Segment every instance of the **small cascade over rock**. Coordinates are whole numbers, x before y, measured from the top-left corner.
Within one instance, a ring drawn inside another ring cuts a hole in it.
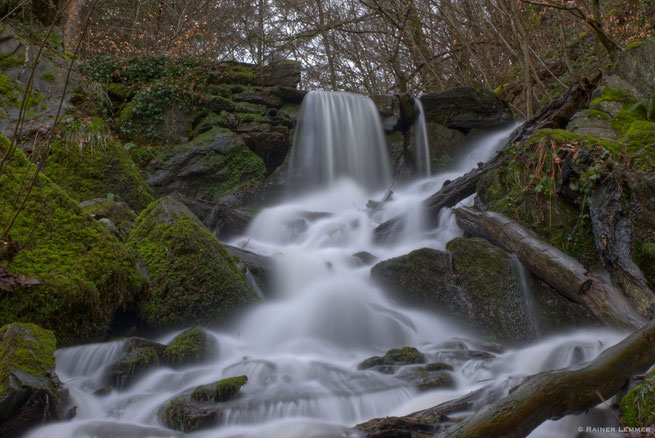
[[[420,99],[415,97],[414,100],[415,104],[419,111],[418,117],[416,121],[416,167],[417,175],[425,177],[431,177],[431,161],[424,109]]]
[[[390,183],[391,174],[387,154],[382,126],[377,109],[370,98],[357,94],[342,92],[312,91],[305,97],[300,112],[290,160],[290,186],[295,189],[300,186],[304,189],[315,188],[319,186],[332,186],[338,179],[349,177],[368,190],[381,189]]]

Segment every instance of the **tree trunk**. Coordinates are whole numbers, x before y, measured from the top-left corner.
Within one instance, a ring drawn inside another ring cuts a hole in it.
[[[596,246],[605,268],[610,272],[613,281],[634,304],[641,315],[649,319],[655,317],[655,296],[642,272],[632,259],[633,241],[632,222],[623,204],[623,189],[615,182],[610,182],[595,190],[589,198],[589,213]]]
[[[366,438],[409,437],[430,437],[439,432],[437,438],[504,437],[524,437],[548,419],[556,420],[567,415],[582,413],[611,397],[624,387],[632,376],[648,369],[655,361],[655,321],[652,321],[617,344],[605,350],[586,367],[572,371],[549,371],[527,377],[524,381],[510,390],[508,395],[498,400],[498,393],[483,388],[458,399],[402,417],[390,417],[375,419],[357,426],[358,430],[365,433]],[[471,416],[452,426],[458,419],[450,414],[454,412],[466,412],[480,405],[480,401],[492,401]]]
[[[589,365],[581,369],[573,371],[554,371],[537,374],[529,377],[522,383],[513,389],[508,396],[482,409],[467,419],[444,432],[438,438],[483,437],[524,437],[546,420],[556,420],[567,415],[582,413],[614,395],[627,384],[632,375],[646,371],[655,361],[655,321],[651,321],[616,345],[605,350]]]
[[[536,276],[548,284],[565,297],[584,306],[601,322],[608,326],[633,329],[642,325],[645,320],[619,290],[589,271],[574,258],[569,256],[556,248],[542,241],[533,233],[500,213],[479,210],[473,208],[464,207],[455,209],[458,225],[468,233],[485,238],[494,244],[516,255],[523,264]]]
[[[576,111],[588,106],[592,92],[600,80],[600,75],[590,81],[583,79],[576,85],[570,88],[565,95],[551,102],[531,119],[527,121],[511,134],[507,145],[519,143],[528,138],[539,129],[546,128],[551,128],[555,129],[564,128]],[[482,166],[469,172],[453,181],[446,184],[437,192],[424,201],[428,226],[433,227],[438,226],[438,214],[443,207],[452,207],[462,200],[475,193],[478,180],[485,173],[507,162],[511,157],[505,153],[506,146],[489,161]],[[391,242],[397,239],[405,224],[404,216],[398,216],[388,220],[377,227],[374,232],[374,238],[377,243]]]
[[[65,49],[71,52],[75,50],[80,37],[81,17],[81,11],[84,4],[84,0],[70,0],[68,7],[64,13],[64,17],[63,40]]]

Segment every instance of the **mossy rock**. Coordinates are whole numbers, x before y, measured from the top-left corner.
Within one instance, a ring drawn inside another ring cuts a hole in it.
[[[174,198],[167,197],[154,202],[138,217],[128,243],[135,252],[139,263],[144,273],[150,280],[150,292],[139,302],[139,315],[149,326],[159,328],[175,328],[190,324],[215,324],[225,322],[246,306],[258,300],[257,295],[248,287],[244,278],[223,246],[200,222],[188,208]]]
[[[159,357],[155,348],[149,347],[139,347],[131,350],[122,357],[108,366],[106,373],[110,384],[120,389],[126,388],[131,384],[139,377],[147,371],[160,365]]]
[[[640,384],[628,392],[620,401],[621,414],[621,418],[625,426],[634,428],[651,426],[655,420],[655,376],[652,372],[647,375],[645,380]]]
[[[126,242],[136,219],[136,214],[125,203],[109,200],[105,198],[95,198],[81,203],[80,206],[84,212],[88,214],[93,218],[100,221],[107,220],[116,227],[117,236],[122,240]]]
[[[152,189],[146,184],[136,166],[123,146],[110,136],[100,122],[94,122],[100,125],[94,128],[81,126],[68,128],[76,131],[70,133],[70,140],[66,142],[58,141],[54,142],[45,167],[45,174],[69,193],[71,197],[80,202],[95,198],[106,198],[109,194],[117,201],[123,202],[136,212],[140,212],[154,200]],[[77,137],[91,135],[92,140],[82,145],[76,139],[90,137]],[[87,134],[88,130],[96,131]]]
[[[205,362],[213,356],[217,350],[218,346],[215,338],[199,327],[184,331],[173,339],[163,351],[163,358],[166,363],[173,366],[180,366],[189,364]]]
[[[237,395],[241,387],[247,383],[248,378],[245,375],[221,380],[210,384],[196,387],[191,394],[191,399],[200,402],[204,401],[223,402],[231,400]]]
[[[267,169],[262,159],[258,156],[244,143],[243,139],[219,126],[215,127],[199,135],[188,143],[164,150],[159,156],[156,164],[148,169],[149,175],[147,180],[161,195],[177,191],[188,197],[212,201],[217,201],[222,197],[244,188],[259,185],[264,181]]]
[[[0,436],[18,436],[28,428],[45,421],[59,420],[62,416],[61,407],[61,385],[55,373],[55,359],[56,339],[52,332],[28,323],[11,323],[0,328]]]
[[[418,364],[426,362],[425,356],[414,347],[402,347],[404,348],[392,349],[387,351],[384,356],[374,356],[365,360],[359,364],[357,368],[360,370],[371,369],[385,373],[391,373],[399,366],[411,364]]]
[[[239,395],[240,389],[247,381],[247,376],[239,376],[221,380],[211,384],[199,386],[172,399],[159,409],[159,419],[167,427],[185,432],[190,432],[215,426],[223,419],[223,403],[233,399]]]
[[[73,201],[64,190],[43,175],[34,176],[34,166],[29,169],[27,158],[18,151],[0,177],[0,199],[6,201],[25,198],[26,188],[22,181],[34,179],[34,186],[10,231],[10,236],[20,243],[21,249],[13,260],[4,264],[11,273],[41,279],[43,284],[2,294],[0,298],[0,323],[18,321],[33,322],[54,331],[61,345],[101,340],[106,336],[114,313],[134,300],[142,289],[145,279],[136,271],[134,256],[130,250],[99,223],[83,212],[77,202]],[[5,226],[10,222],[11,209],[5,209],[0,215],[0,223]]]

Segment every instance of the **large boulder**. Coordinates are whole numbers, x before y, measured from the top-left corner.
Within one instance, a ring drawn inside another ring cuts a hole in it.
[[[519,265],[506,252],[482,239],[457,238],[448,243],[446,252],[425,248],[414,251],[406,255],[378,263],[371,270],[372,278],[386,288],[393,298],[405,304],[447,314],[471,327],[481,335],[509,345],[522,344],[544,334],[553,333],[572,326],[589,324],[594,320],[580,306],[566,300],[544,285],[522,285],[522,280]],[[529,289],[531,298],[526,297],[524,287]]]
[[[426,121],[439,123],[453,129],[459,130],[465,133],[474,128],[493,128],[513,121],[512,113],[508,104],[499,98],[495,94],[488,90],[469,87],[457,87],[440,92],[425,94],[420,98],[425,112]]]
[[[190,432],[215,426],[223,419],[224,408],[222,404],[239,396],[241,387],[247,383],[247,376],[239,376],[225,379],[205,385],[199,386],[172,399],[165,405],[160,408],[159,413],[160,421],[167,427],[185,432]]]
[[[214,201],[232,192],[236,188],[261,183],[266,175],[266,167],[263,161],[245,145],[243,141],[233,133],[219,127],[215,127],[197,137],[189,143],[166,150],[162,155],[148,170],[149,174],[147,181],[161,194],[179,192],[190,198],[197,198]]]
[[[279,60],[261,68],[260,69],[257,76],[254,81],[256,85],[265,86],[281,86],[285,87],[296,88],[301,79],[302,64],[298,61],[288,60]]]
[[[226,321],[246,305],[258,299],[255,293],[246,283],[244,278],[225,249],[184,204],[172,197],[165,197],[153,203],[138,217],[128,243],[135,252],[142,271],[151,280],[149,294],[139,302],[139,315],[150,326],[160,328],[170,328],[199,323],[215,324]]]
[[[45,176],[35,176],[32,190],[9,232],[10,237],[20,242],[22,247],[13,259],[1,262],[10,273],[42,280],[42,284],[4,294],[0,302],[0,324],[16,321],[30,321],[54,331],[61,345],[99,340],[107,336],[114,313],[136,299],[144,284],[143,277],[137,272],[133,253],[100,223],[83,212],[77,203],[70,198],[67,193]],[[18,195],[22,200],[26,193],[25,175],[29,181],[34,175],[24,155],[19,152],[0,176],[0,201],[7,203]],[[7,224],[12,213],[9,207],[0,211],[0,223]],[[4,148],[0,140],[0,152]]]
[[[0,328],[0,437],[18,436],[28,428],[47,421],[62,419],[61,404],[62,398],[61,385],[55,373],[55,358],[56,340],[54,334],[33,324],[19,323],[11,323]]]
[[[653,59],[655,59],[655,40],[648,39],[634,45],[620,53],[615,72],[635,87],[639,92],[641,98],[650,95],[653,91],[652,87],[655,87],[655,68],[653,64]]]

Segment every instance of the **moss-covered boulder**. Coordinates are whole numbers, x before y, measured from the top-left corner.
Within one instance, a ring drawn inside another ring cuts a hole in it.
[[[61,404],[61,385],[55,373],[55,356],[56,342],[54,334],[33,324],[13,323],[0,327],[0,437],[18,436],[28,428],[47,421],[62,419]]]
[[[63,188],[75,199],[80,202],[95,198],[109,198],[123,202],[136,212],[140,212],[154,200],[152,189],[144,181],[138,169],[130,157],[127,150],[110,135],[102,119],[93,119],[89,121],[73,121],[64,127],[64,139],[54,142],[45,167],[45,174],[52,180]]]
[[[165,346],[155,342],[140,338],[129,338],[124,341],[124,354],[114,362],[107,366],[105,373],[108,384],[120,389],[127,387],[149,370],[158,367],[161,363]]]
[[[128,242],[136,254],[138,262],[143,272],[150,280],[149,293],[139,302],[139,315],[150,327],[165,328],[175,328],[190,324],[215,324],[224,322],[245,306],[258,300],[256,294],[248,287],[244,278],[222,245],[200,222],[187,207],[172,197],[167,197],[154,202],[138,217]]]
[[[178,192],[188,197],[214,201],[236,190],[261,183],[266,175],[266,167],[261,158],[248,148],[241,138],[221,127],[215,127],[201,134],[188,143],[162,151],[157,161],[148,170],[149,174],[147,181],[161,194]]]
[[[134,257],[130,250],[102,225],[83,212],[77,202],[73,201],[64,190],[43,175],[36,175],[31,193],[25,199],[28,185],[23,183],[34,177],[34,165],[30,168],[24,155],[19,152],[0,176],[0,200],[11,205],[18,199],[27,201],[17,216],[10,207],[0,210],[0,223],[4,228],[15,218],[9,236],[20,243],[20,249],[12,261],[3,261],[3,265],[11,274],[41,279],[43,284],[0,295],[0,324],[16,321],[32,322],[54,331],[60,344],[66,345],[103,339],[107,334],[114,313],[134,300],[142,290],[143,278],[136,270]]]
[[[169,365],[176,366],[187,365],[187,364],[204,362],[211,359],[212,355],[216,353],[218,346],[216,339],[211,335],[199,327],[184,331],[173,339],[163,351],[163,360]]]
[[[241,387],[247,383],[247,376],[239,376],[221,380],[210,384],[197,387],[172,399],[165,405],[160,408],[159,413],[160,421],[167,427],[185,432],[190,432],[215,426],[223,419],[223,403],[236,398],[239,394]]]
[[[136,214],[125,203],[109,200],[105,198],[97,198],[79,203],[82,210],[93,218],[99,221],[111,231],[114,231],[117,236],[123,241],[127,241],[129,235],[136,219]]]

